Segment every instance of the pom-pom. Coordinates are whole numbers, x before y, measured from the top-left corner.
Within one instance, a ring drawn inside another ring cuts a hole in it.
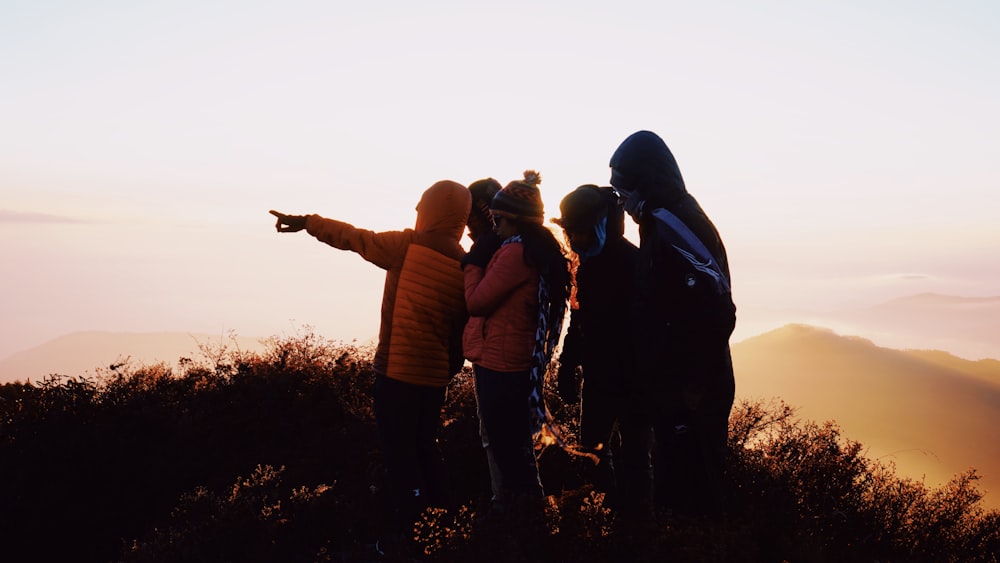
[[[536,187],[541,183],[541,177],[540,173],[534,170],[525,170],[523,183]]]

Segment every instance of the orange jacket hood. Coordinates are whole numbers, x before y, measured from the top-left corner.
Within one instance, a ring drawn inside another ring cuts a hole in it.
[[[417,206],[417,217],[414,230],[418,232],[439,233],[456,240],[460,240],[465,229],[470,211],[472,198],[469,190],[459,183],[447,180],[443,180],[435,183],[424,192]]]

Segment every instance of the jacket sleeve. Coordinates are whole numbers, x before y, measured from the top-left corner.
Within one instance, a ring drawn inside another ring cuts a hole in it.
[[[488,316],[519,286],[530,281],[532,273],[525,263],[521,245],[509,244],[497,251],[486,270],[478,266],[469,264],[465,268],[465,296],[469,316]]]
[[[410,231],[394,231],[378,232],[357,228],[347,223],[314,215],[307,216],[306,229],[308,233],[323,242],[338,249],[354,251],[367,261],[383,269],[401,268],[409,244],[412,238]]]

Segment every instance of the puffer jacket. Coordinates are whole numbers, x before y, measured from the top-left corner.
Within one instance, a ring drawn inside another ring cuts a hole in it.
[[[539,275],[537,269],[525,263],[523,243],[511,242],[501,246],[484,269],[475,265],[467,265],[465,269],[465,299],[470,317],[463,334],[463,346],[466,358],[473,363],[492,370],[504,372],[524,371],[530,369],[538,318],[538,291]]]
[[[460,340],[467,315],[463,296],[463,274],[460,263],[464,251],[459,242],[464,231],[471,205],[471,196],[465,187],[455,182],[441,180],[425,191],[417,207],[418,214],[414,230],[375,232],[354,227],[347,223],[309,214],[306,224],[307,233],[336,248],[356,252],[364,259],[387,271],[384,284],[378,345],[374,360],[374,371],[389,378],[417,385],[441,387],[447,384],[451,376],[461,369],[462,359]]]

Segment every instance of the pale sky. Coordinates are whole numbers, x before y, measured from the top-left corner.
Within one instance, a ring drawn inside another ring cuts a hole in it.
[[[527,168],[540,170],[548,215],[556,214],[561,196],[582,183],[608,183],[608,159],[621,140],[639,128],[658,132],[675,153],[688,186],[719,228],[729,251],[740,321],[735,338],[753,335],[756,311],[861,306],[925,291],[971,296],[1000,296],[1000,101],[1000,1],[687,2],[315,2],[93,1],[0,0],[0,357],[80,330],[234,332],[242,336],[293,334],[306,324],[330,339],[368,339],[376,334],[383,273],[351,253],[334,250],[304,234],[276,234],[268,209],[325,215],[378,231],[412,227],[419,193],[440,178],[467,183],[489,175],[506,184]]]

